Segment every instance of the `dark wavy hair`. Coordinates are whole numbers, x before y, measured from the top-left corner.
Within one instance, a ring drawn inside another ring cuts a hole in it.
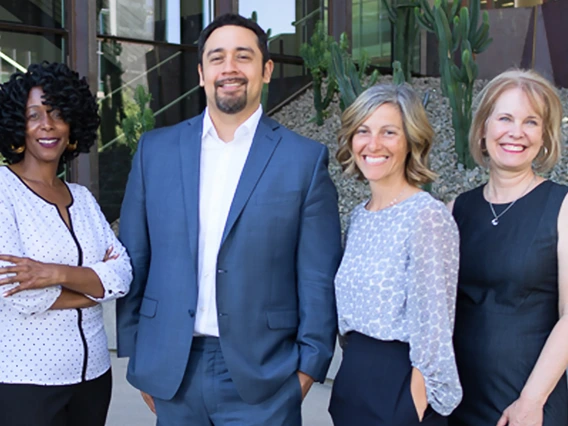
[[[0,152],[9,164],[19,163],[24,157],[24,153],[17,154],[13,150],[25,145],[26,129],[26,108],[30,90],[35,87],[41,87],[44,93],[44,104],[61,112],[63,119],[70,127],[70,143],[77,143],[76,149],[72,151],[65,150],[60,160],[60,167],[81,153],[88,153],[97,139],[97,131],[100,121],[96,99],[89,89],[87,81],[66,65],[61,63],[43,62],[39,64],[31,64],[26,73],[18,72],[14,73],[6,83],[0,85]]]

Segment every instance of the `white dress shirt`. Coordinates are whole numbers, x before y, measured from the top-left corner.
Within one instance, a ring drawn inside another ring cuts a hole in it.
[[[234,139],[229,142],[225,142],[220,139],[212,122],[207,108],[204,115],[200,164],[199,211],[198,291],[198,301],[194,331],[196,335],[219,336],[216,301],[216,281],[217,259],[223,233],[228,215],[242,171],[252,144],[255,133],[262,114],[262,107],[260,106],[235,132]]]
[[[90,308],[53,310],[49,309],[61,294],[61,286],[53,286],[42,289],[26,290],[5,298],[3,293],[18,284],[0,286],[0,383],[13,383],[43,385],[66,385],[94,379],[105,373],[110,367],[110,359],[104,327],[102,308],[100,304]],[[42,262],[88,267],[97,274],[104,288],[104,295],[101,299],[91,298],[100,302],[123,296],[128,292],[132,276],[130,260],[122,244],[118,241],[91,193],[84,187],[74,184],[67,184],[73,201],[67,208],[70,224],[68,228],[55,205],[45,200],[31,189],[13,172],[4,165],[0,170],[0,253],[29,258]],[[112,246],[119,258],[103,262],[106,250]],[[0,267],[9,266],[8,262],[0,261]],[[7,276],[0,273],[0,278]]]

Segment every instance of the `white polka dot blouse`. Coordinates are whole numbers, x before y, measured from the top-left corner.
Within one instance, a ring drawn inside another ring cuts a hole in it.
[[[55,205],[42,198],[30,188],[13,172],[3,165],[0,169],[0,253],[29,258],[43,262],[89,267],[99,276],[105,291],[103,299],[92,299],[101,302],[124,296],[128,291],[132,276],[130,260],[124,248],[115,236],[93,196],[86,188],[76,184],[67,184],[72,197],[68,210],[71,226],[67,226]],[[102,306],[80,309],[49,310],[61,293],[60,285],[38,290],[27,290],[8,297],[3,296],[4,292],[18,284],[0,286],[0,382],[51,385],[73,384],[99,377],[111,367],[103,321]],[[103,262],[106,250],[112,246],[119,258]],[[0,261],[0,267],[9,263]]]

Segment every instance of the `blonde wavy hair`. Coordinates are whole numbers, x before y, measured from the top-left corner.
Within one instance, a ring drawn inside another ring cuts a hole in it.
[[[538,155],[533,164],[536,172],[547,172],[559,161],[562,149],[561,138],[562,106],[557,90],[548,80],[536,72],[531,70],[511,69],[500,74],[488,83],[476,98],[477,107],[472,122],[469,135],[469,149],[473,158],[479,166],[487,167],[488,154],[484,146],[484,138],[487,122],[494,110],[495,105],[501,95],[508,90],[515,88],[519,88],[526,94],[532,107],[543,121],[543,145],[546,149]]]
[[[341,128],[338,134],[338,140],[339,146],[336,157],[343,169],[344,175],[353,176],[360,180],[364,180],[364,175],[356,164],[352,146],[353,137],[358,129],[376,109],[385,104],[392,104],[398,108],[402,116],[403,128],[409,151],[405,166],[405,178],[411,185],[420,186],[431,182],[436,178],[436,174],[430,170],[428,158],[432,145],[434,134],[421,101],[412,88],[408,85],[378,84],[362,92],[350,107],[344,111],[341,118]]]

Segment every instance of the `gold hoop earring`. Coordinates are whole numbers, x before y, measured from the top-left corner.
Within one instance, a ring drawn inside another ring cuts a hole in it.
[[[76,150],[78,142],[76,140],[73,144],[69,143],[68,144],[66,148],[66,150],[72,152]]]
[[[11,147],[11,152],[15,154],[22,154],[25,150],[26,149],[25,145],[21,145],[21,146],[16,148],[13,144]]]

